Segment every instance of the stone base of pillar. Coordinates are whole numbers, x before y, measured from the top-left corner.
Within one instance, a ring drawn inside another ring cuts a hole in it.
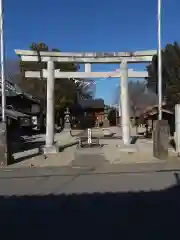
[[[55,145],[49,146],[44,146],[43,149],[43,153],[47,155],[50,154],[55,154],[59,152],[59,146],[58,146],[54,144]]]

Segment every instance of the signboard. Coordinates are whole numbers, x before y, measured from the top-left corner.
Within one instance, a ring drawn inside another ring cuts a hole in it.
[[[88,144],[91,144],[92,142],[92,138],[91,140],[92,135],[92,131],[89,127],[88,130]]]

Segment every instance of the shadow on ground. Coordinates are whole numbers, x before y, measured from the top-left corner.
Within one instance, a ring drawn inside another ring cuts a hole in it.
[[[102,194],[98,193],[91,194],[69,195],[61,195],[57,196],[51,195],[44,196],[0,197],[0,205],[1,239],[91,239],[159,239],[176,239],[179,234],[180,202],[180,195],[179,176],[176,175],[177,185],[171,188],[157,192],[121,193],[106,193]]]
[[[12,154],[17,154],[19,155],[19,153],[25,152],[21,157],[21,154],[17,157],[16,158],[11,160],[10,164],[13,164],[27,160],[30,158],[37,156],[41,154],[42,154],[42,148],[45,144],[45,141],[38,140],[38,137],[34,137],[29,140],[27,140],[23,138],[22,137],[19,141],[11,143],[11,148]],[[28,150],[34,150],[31,152],[27,152],[25,151],[30,151]],[[33,141],[34,140],[36,141]]]
[[[44,144],[45,146],[45,141],[41,141],[37,139],[39,138],[35,138],[28,140],[22,138],[17,142],[13,142],[12,145],[12,149],[13,153],[22,152],[22,151],[26,151],[38,148],[39,150]]]

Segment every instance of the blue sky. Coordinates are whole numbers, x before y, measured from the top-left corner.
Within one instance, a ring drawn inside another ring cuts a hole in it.
[[[51,47],[60,49],[64,51],[125,51],[157,49],[157,16],[157,0],[128,0],[124,1],[120,0],[90,0],[92,1],[79,0],[5,0],[5,29],[6,53],[9,58],[15,58],[14,49],[27,49],[31,42],[36,42],[43,41]],[[162,0],[163,4],[163,31],[162,35],[163,41],[163,46],[168,43],[180,40],[180,32],[179,28],[180,16],[179,12],[180,4],[180,0]],[[107,103],[112,103],[114,100],[115,89],[120,80],[117,79],[104,79],[97,80],[96,89],[96,96],[104,98]],[[118,65],[96,65],[94,68],[95,71],[102,70],[108,70],[118,68]],[[139,70],[143,70],[145,65],[134,65],[133,68]]]

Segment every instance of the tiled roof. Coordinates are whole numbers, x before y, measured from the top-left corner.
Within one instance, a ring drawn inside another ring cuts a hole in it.
[[[28,117],[28,115],[22,113],[14,110],[12,109],[6,109],[6,116],[11,117],[9,118],[18,119],[20,117]],[[1,105],[0,107],[0,116],[2,112],[2,110]]]
[[[104,100],[102,99],[86,99],[88,100],[84,99],[80,99],[79,101],[79,105],[83,108],[87,108],[100,109],[104,108]]]
[[[39,102],[37,98],[36,100],[34,97],[27,93],[23,92],[19,86],[15,84],[8,81],[6,81],[6,96],[10,97],[13,96],[22,95],[31,100],[37,102]],[[1,85],[2,87],[1,79],[0,81],[0,96],[1,94]]]

